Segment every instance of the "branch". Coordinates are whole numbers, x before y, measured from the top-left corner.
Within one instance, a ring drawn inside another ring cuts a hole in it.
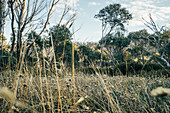
[[[40,35],[43,33],[46,28],[47,24],[49,23],[49,19],[53,8],[60,0],[55,1],[57,0],[53,0],[51,7],[48,13],[46,21],[44,26],[42,30],[39,34]]]

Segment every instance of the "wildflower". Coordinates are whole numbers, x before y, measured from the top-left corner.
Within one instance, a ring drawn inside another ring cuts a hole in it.
[[[138,58],[135,58],[134,61],[137,62],[138,60]]]
[[[160,56],[160,54],[158,53],[156,53],[154,54]]]

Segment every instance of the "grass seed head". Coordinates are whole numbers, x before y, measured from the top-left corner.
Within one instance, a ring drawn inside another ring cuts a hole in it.
[[[169,88],[165,88],[159,87],[157,88],[152,90],[151,92],[151,96],[155,97],[160,96],[168,96],[166,95],[170,96],[170,89]]]
[[[2,87],[1,89],[0,87],[0,96],[4,98],[8,101],[12,103],[14,103],[16,99],[16,98],[13,92],[6,87]]]
[[[76,102],[76,106],[77,105],[83,101],[84,101],[84,97],[82,97]]]

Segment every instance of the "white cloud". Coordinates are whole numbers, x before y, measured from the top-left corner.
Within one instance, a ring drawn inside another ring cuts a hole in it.
[[[89,2],[88,4],[92,6],[96,6],[100,5],[100,3],[94,2]]]
[[[70,7],[72,8],[76,8],[78,5],[79,0],[67,0],[66,4]]]
[[[72,14],[78,13],[76,12],[79,0],[60,0],[60,1],[56,6],[54,10],[57,14],[61,15],[63,12],[65,7],[66,7],[69,8],[67,7],[71,8],[71,9],[68,14],[70,15],[74,15]]]
[[[143,18],[148,21],[149,21],[149,13],[151,14],[153,19],[155,22],[156,23],[162,25],[166,24],[166,22],[164,22],[170,18],[170,7],[161,7],[156,4],[160,2],[159,0],[159,2],[156,0],[144,0],[142,1],[136,0],[126,3],[123,3],[122,6],[123,7],[127,8],[127,11],[128,9],[131,14],[132,12],[133,19],[129,22],[129,26],[144,26],[144,22],[142,18]]]
[[[75,8],[76,9],[78,5],[79,0],[65,0],[67,1],[63,0],[59,0],[61,1],[55,6],[58,8],[62,10],[66,7],[66,6],[71,8],[71,9]]]
[[[112,3],[113,2],[108,1],[104,2],[108,5]]]
[[[129,23],[129,25],[132,27],[139,26],[143,26],[144,25],[142,21],[133,19],[134,20],[130,20]]]

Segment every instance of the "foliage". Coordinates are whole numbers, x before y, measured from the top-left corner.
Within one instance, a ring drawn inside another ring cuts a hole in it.
[[[51,35],[54,43],[54,45],[60,45],[61,44],[62,45],[65,41],[68,42],[66,41],[71,41],[71,37],[72,35],[70,31],[67,27],[64,26],[66,25],[60,25],[62,26],[56,25],[57,26],[53,26],[51,29],[50,27],[50,33],[52,34],[49,34],[49,39],[50,43],[49,43],[51,46]]]
[[[55,26],[54,25],[51,29],[50,27],[50,31],[49,38],[45,41],[47,42],[45,42],[47,46],[50,45],[48,46],[52,46],[52,42],[50,41],[53,41],[55,54],[58,62],[59,60],[62,56],[63,52],[65,48],[65,44],[71,41],[71,33],[68,28],[67,28],[63,25],[59,26],[59,25]]]
[[[170,48],[170,43],[168,43],[164,49],[163,51],[166,53],[164,54],[170,58],[170,50],[169,52]]]
[[[1,35],[0,36],[0,46],[2,44],[2,40],[3,42],[7,40],[5,36]]]
[[[41,37],[42,36],[40,36],[34,31],[32,31],[32,32],[28,34],[28,36],[27,43],[32,44],[30,43],[35,42],[41,50],[43,46],[43,41]]]
[[[141,30],[134,32],[130,32],[127,37],[131,40],[131,44],[133,44],[133,46],[131,46],[128,50],[131,54],[133,59],[138,58],[138,60],[140,56],[142,58],[140,58],[143,64],[145,63],[145,59],[144,57],[148,56],[153,53],[150,53],[150,51],[152,48],[150,47],[148,37],[149,39],[150,35],[145,29]],[[140,60],[137,61],[140,62]]]
[[[65,49],[63,61],[67,66],[68,68],[71,67],[72,63],[72,43],[70,42],[66,42],[65,47]],[[79,61],[79,57],[78,52],[75,48],[74,51],[74,61],[75,67],[78,67],[79,66],[79,62],[77,61]]]
[[[99,11],[99,13],[94,16],[96,18],[102,21],[102,38],[100,42],[102,44],[101,53],[101,57],[100,61],[102,61],[103,53],[103,49],[105,45],[109,45],[107,43],[111,44],[111,40],[107,37],[112,37],[113,33],[113,31],[114,29],[116,34],[118,29],[118,32],[125,31],[125,29],[124,24],[128,22],[128,20],[131,20],[132,18],[132,14],[128,13],[130,12],[124,8],[122,8],[120,4],[111,4],[107,6]],[[110,52],[110,59],[114,59],[113,58],[112,52],[114,51],[109,50]]]
[[[112,35],[108,35],[108,36],[101,40],[100,41],[101,44],[102,40],[105,40],[106,43],[105,46],[110,55],[111,58],[109,59],[113,59],[113,57],[116,61],[121,62],[125,61],[125,57],[127,55],[124,53],[123,52],[128,45],[130,44],[130,40],[127,38],[122,35],[124,34],[120,34],[119,32],[117,33],[113,36]]]
[[[78,48],[79,58],[80,56],[80,62],[83,62],[84,67],[85,66],[89,66],[93,64],[93,65],[96,64],[98,65],[99,62],[101,57],[101,52],[98,48],[97,46],[96,51],[94,48],[94,50],[91,48],[87,46],[89,45],[80,45]],[[103,58],[104,62],[106,60],[108,60],[108,58],[107,54],[103,53]]]
[[[72,35],[69,29],[64,26],[66,25],[60,25],[62,26],[57,25],[50,28],[50,31],[49,38],[45,41],[46,47],[52,46],[52,40],[54,45],[54,50],[57,62],[63,62],[67,67],[71,67],[72,57],[72,45],[71,41],[72,39],[71,37]],[[78,63],[79,59],[77,50],[75,48],[74,52],[75,60],[74,59],[75,63],[75,66],[78,66]]]
[[[45,0],[25,0],[21,1],[15,0],[8,0],[7,6],[9,10],[8,11],[10,12],[9,15],[11,18],[10,20],[11,24],[12,35],[11,40],[11,53],[14,53],[15,47],[15,45],[17,45],[16,49],[17,53],[17,60],[19,64],[20,59],[20,55],[22,48],[23,41],[22,38],[26,32],[27,28],[28,28],[29,31],[28,25],[29,27],[29,24],[32,29],[42,28],[38,30],[41,32],[37,35],[41,35],[44,31],[46,29],[47,25],[49,22],[50,17],[52,13],[52,11],[55,6],[60,1],[56,0],[51,0],[47,3],[46,4]],[[28,52],[31,47],[30,46],[33,46],[33,43],[28,47]],[[48,11],[44,9],[46,8],[44,7],[48,7],[49,10]],[[48,6],[49,4],[49,8]],[[44,12],[45,11],[45,14]],[[45,18],[47,19],[44,19]],[[18,29],[15,29],[16,28]]]
[[[111,30],[116,27],[119,26],[123,31],[124,29],[124,23],[127,23],[128,21],[128,20],[132,19],[132,15],[129,12],[129,11],[124,8],[123,7],[122,9],[120,4],[111,4],[107,6],[99,11],[99,13],[95,15],[95,18],[99,18],[98,19],[103,21],[105,25],[106,24],[109,24],[111,29],[109,30]]]
[[[115,68],[114,69],[114,73],[117,72],[115,73],[120,73],[120,72],[124,75],[125,75],[127,71],[127,75],[129,73],[135,73],[133,74],[138,73],[140,73],[142,71],[147,71],[145,72],[160,70],[164,70],[164,69],[160,64],[154,63],[148,63],[143,65],[139,63],[133,62],[129,62],[131,63],[123,63],[117,64]]]
[[[161,60],[163,59],[160,58],[160,55],[156,53],[155,53],[152,55],[151,56],[149,60],[149,62],[152,62],[160,64],[166,67],[167,66],[165,62]]]
[[[162,34],[162,38],[161,42],[163,46],[164,44],[164,47],[160,50],[166,55],[164,56],[170,57],[170,50],[169,52],[170,48],[170,44],[169,39],[170,41],[170,30],[167,30],[163,32]]]
[[[95,18],[98,18],[110,27],[110,32],[99,42],[98,46],[93,48],[93,43],[87,43],[87,45],[82,45],[74,46],[74,63],[76,68],[74,76],[70,76],[70,70],[72,62],[72,45],[71,38],[72,34],[69,29],[62,25],[61,26],[57,25],[51,28],[48,39],[44,41],[45,47],[43,48],[43,42],[40,36],[34,31],[28,35],[28,43],[35,43],[39,50],[37,57],[35,54],[27,57],[28,60],[19,60],[21,61],[20,65],[17,65],[16,58],[12,57],[8,52],[4,50],[0,58],[0,69],[1,73],[0,80],[0,85],[4,87],[10,94],[3,95],[4,93],[1,87],[0,88],[1,103],[0,106],[0,112],[26,112],[100,112],[169,112],[169,97],[151,97],[150,93],[152,89],[159,86],[170,87],[169,79],[170,69],[162,60],[160,56],[164,56],[167,61],[169,60],[169,50],[170,46],[169,41],[169,31],[166,31],[160,34],[160,37],[154,34],[150,35],[146,30],[141,30],[136,32],[132,32],[126,37],[119,31],[115,33],[110,33],[114,28],[119,27],[124,31],[124,24],[133,17],[131,15],[125,8],[121,8],[121,4],[112,4],[100,10],[99,15],[95,15]],[[52,48],[52,42],[54,49],[56,60],[52,58],[52,62],[44,57],[44,53],[43,49]],[[131,61],[135,58],[143,57],[147,55],[151,57],[147,62],[137,62]],[[66,68],[61,70],[60,75],[56,72],[58,67],[53,62],[65,63]],[[96,62],[100,61],[101,55],[104,55],[102,65],[99,66]],[[9,97],[17,101],[12,103]],[[105,43],[103,51],[101,44]],[[13,89],[15,85],[15,91],[9,91]],[[149,47],[153,47],[151,52]],[[11,0],[8,3],[12,5]],[[79,63],[83,62],[83,66]],[[12,37],[14,42],[15,37]],[[31,50],[34,51],[35,47]],[[98,65],[93,66],[95,63]],[[16,6],[16,12],[18,10]],[[117,65],[113,65],[114,62]],[[123,76],[127,74],[127,77]],[[40,102],[44,103],[46,104],[41,104]],[[158,45],[163,47],[158,47]],[[1,49],[0,53],[2,53]]]
[[[96,57],[94,54],[93,50],[89,47],[84,45],[80,45],[78,48],[79,51],[79,55],[82,62],[83,60],[83,65],[85,66],[89,66],[91,61],[94,61]]]
[[[138,42],[139,43],[142,41],[147,41],[149,36],[151,35],[146,31],[148,30],[145,29],[143,29],[135,32],[131,32],[128,34],[128,38],[131,39],[132,42],[135,43],[136,46]]]
[[[142,68],[143,67],[142,64],[139,64],[135,62],[130,62],[129,64],[128,62],[126,66],[126,63],[122,63],[118,64],[114,67],[114,73],[126,75],[126,71],[128,75],[129,72],[130,73],[134,73],[134,72],[138,73]]]
[[[8,69],[12,69],[12,70],[16,68],[17,62],[16,63],[16,58],[12,56],[10,56],[9,52],[5,50],[3,50],[3,55],[4,56],[0,55],[0,71],[3,71]],[[0,50],[1,55],[2,54],[2,50]]]

